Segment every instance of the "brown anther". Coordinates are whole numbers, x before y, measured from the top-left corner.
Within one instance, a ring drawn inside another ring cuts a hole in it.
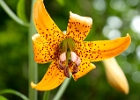
[[[69,78],[70,78],[70,75],[68,67],[64,67],[64,75]]]
[[[64,70],[64,67],[61,61],[59,59],[59,68],[62,70]]]
[[[78,72],[78,66],[76,64],[73,68],[72,74],[74,74]]]

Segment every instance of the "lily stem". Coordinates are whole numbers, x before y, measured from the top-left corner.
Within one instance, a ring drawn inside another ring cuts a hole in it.
[[[50,91],[45,91],[44,95],[43,100],[49,100],[49,97]]]
[[[36,83],[37,83],[38,77],[38,66],[35,62],[34,60],[33,49],[32,38],[31,40],[32,35],[36,33],[35,27],[34,26],[32,12],[33,12],[33,8],[34,2],[37,0],[32,0],[31,6],[31,10],[30,25],[28,37],[28,47],[29,45],[28,49],[29,61],[29,99],[32,100],[37,100],[37,91],[36,90],[31,88],[30,84],[32,81]]]
[[[58,91],[53,99],[54,100],[60,100],[60,98],[61,98],[63,94],[66,89],[66,88],[68,85],[71,79],[71,76],[70,78],[66,78],[64,82],[62,84]]]

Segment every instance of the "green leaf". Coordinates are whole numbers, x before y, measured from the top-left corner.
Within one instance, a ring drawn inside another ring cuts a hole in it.
[[[24,100],[29,100],[26,96],[17,91],[10,89],[5,89],[7,90],[0,91],[0,94],[3,94],[8,93],[13,94],[18,96]],[[0,100],[1,100],[1,99],[0,98]],[[5,100],[5,99],[4,98],[4,100]],[[7,100],[7,99],[6,98],[6,100]]]
[[[19,0],[17,6],[17,14],[19,18],[23,20],[23,21],[27,23],[27,21],[28,23],[26,14],[26,10],[25,6],[26,8],[25,4],[25,0]]]
[[[8,100],[8,99],[0,95],[0,100]]]

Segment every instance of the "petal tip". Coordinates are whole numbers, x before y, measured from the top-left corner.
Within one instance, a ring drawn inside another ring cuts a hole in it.
[[[128,32],[126,36],[129,40],[129,42],[131,42],[131,38]]]
[[[36,83],[35,85],[32,81],[31,83],[31,87],[34,88],[36,87]]]
[[[89,64],[92,66],[91,69],[92,70],[96,68],[96,66],[92,63]]]
[[[128,36],[130,36],[128,32],[127,35]]]
[[[69,14],[70,12],[70,15],[73,14],[70,10]]]
[[[41,36],[38,34],[34,34],[32,37],[33,42],[34,41],[39,37]]]
[[[72,13],[70,10],[70,18],[73,19],[79,20],[79,22],[82,21],[86,22],[84,23],[87,24],[90,26],[92,25],[92,18],[78,15],[79,14]]]
[[[127,37],[131,38],[128,32],[126,36]]]
[[[129,94],[129,85],[128,87],[124,92],[125,95]]]

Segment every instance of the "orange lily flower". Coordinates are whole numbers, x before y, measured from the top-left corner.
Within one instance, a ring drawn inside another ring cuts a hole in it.
[[[38,90],[49,90],[53,89],[57,87],[63,82],[66,77],[70,78],[70,72],[72,73],[72,77],[76,80],[86,74],[90,71],[95,68],[95,65],[89,62],[98,61],[99,61],[113,57],[118,55],[127,49],[131,41],[131,39],[129,35],[125,36],[127,37],[118,38],[114,40],[91,41],[82,41],[85,39],[89,32],[91,28],[92,24],[92,19],[89,17],[84,17],[70,12],[70,18],[68,24],[67,30],[65,35],[61,30],[60,30],[51,18],[46,10],[42,0],[37,0],[35,3],[33,12],[34,20],[35,25],[38,32],[38,34],[33,35],[32,40],[33,40],[34,48],[34,53],[35,61],[38,63],[43,63],[52,62],[43,78],[42,79],[38,84],[31,83],[32,88],[34,88]]]

